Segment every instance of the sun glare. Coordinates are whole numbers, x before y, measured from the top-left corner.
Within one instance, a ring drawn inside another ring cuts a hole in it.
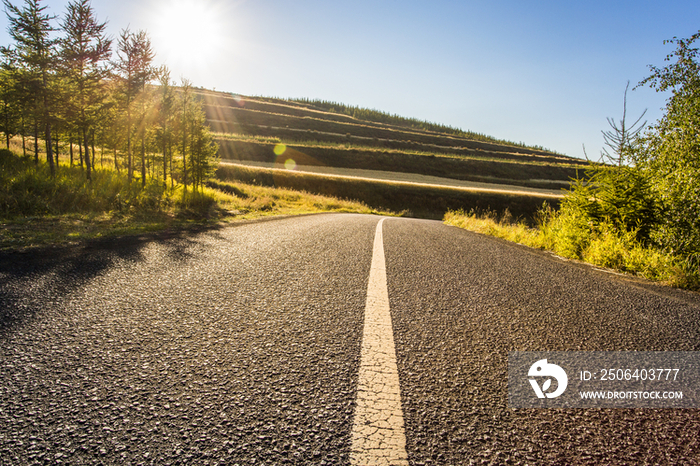
[[[153,33],[154,46],[161,60],[171,67],[182,69],[189,69],[206,67],[207,63],[215,59],[221,50],[225,39],[220,8],[212,2],[204,0],[170,0],[162,3],[156,14],[155,29]]]

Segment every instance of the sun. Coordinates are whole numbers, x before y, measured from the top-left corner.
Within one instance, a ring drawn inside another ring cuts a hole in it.
[[[170,67],[187,70],[205,66],[217,57],[223,45],[225,39],[223,30],[222,17],[219,6],[215,2],[204,0],[165,0],[155,12],[153,36],[153,42],[154,48],[161,61]]]

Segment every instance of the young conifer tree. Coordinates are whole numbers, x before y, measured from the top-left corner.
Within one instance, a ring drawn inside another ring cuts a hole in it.
[[[181,85],[180,99],[179,103],[181,111],[181,120],[179,125],[180,129],[180,135],[182,139],[182,147],[181,151],[183,163],[183,177],[184,191],[187,192],[188,180],[187,157],[187,151],[191,110],[192,100],[192,83],[187,79],[183,78]]]
[[[158,125],[159,123],[158,133],[162,150],[163,160],[163,181],[166,186],[167,182],[168,165],[170,165],[171,175],[172,180],[172,156],[173,134],[172,128],[175,99],[173,87],[170,76],[170,72],[167,67],[163,66],[158,71],[158,78],[160,86],[160,98],[158,104]]]
[[[35,128],[43,125],[46,147],[47,159],[52,176],[56,176],[53,155],[51,132],[52,116],[53,111],[51,85],[53,79],[56,62],[55,46],[57,42],[49,36],[55,30],[51,24],[55,17],[46,13],[46,6],[41,6],[40,0],[25,0],[23,8],[15,6],[8,0],[3,0],[9,23],[8,31],[15,43],[13,48],[3,48],[2,53],[12,64],[13,68],[17,69],[15,76],[21,77],[22,81],[21,87],[28,91],[27,95],[33,96],[35,103]],[[35,130],[35,160],[38,161],[38,145]]]
[[[213,176],[218,164],[218,148],[206,123],[206,117],[200,101],[194,100],[191,113],[190,150],[190,163],[192,175],[193,190],[203,189],[205,181]]]
[[[69,89],[67,101],[68,113],[72,125],[80,134],[85,147],[85,153],[89,154],[88,135],[93,130],[105,99],[104,79],[109,71],[107,64],[110,57],[112,40],[105,35],[106,23],[98,23],[89,0],[76,0],[68,4],[62,28],[66,35],[61,41],[62,70],[67,78],[67,85]],[[89,156],[85,158],[87,180],[91,179],[92,164]]]
[[[115,65],[120,83],[120,90],[123,108],[126,114],[126,133],[128,157],[127,162],[127,170],[129,183],[133,178],[133,133],[134,129],[133,114],[133,105],[136,98],[143,90],[145,85],[152,77],[152,69],[151,65],[154,55],[151,45],[150,39],[144,30],[134,34],[127,28],[122,31],[118,40],[117,61]]]

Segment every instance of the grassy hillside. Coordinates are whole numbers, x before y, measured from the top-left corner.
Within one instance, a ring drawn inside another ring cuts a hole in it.
[[[347,115],[359,120],[387,124],[422,131],[427,131],[463,137],[473,140],[498,143],[526,148],[529,147],[522,143],[516,143],[509,141],[499,140],[487,135],[470,131],[466,131],[449,126],[412,118],[408,118],[395,114],[391,114],[373,109],[362,108],[357,106],[350,106],[340,103],[320,100],[300,99],[292,99],[292,101],[307,104],[310,108],[335,113]],[[538,146],[530,148],[534,149],[545,150],[544,148]]]
[[[274,148],[282,143],[279,139],[269,138],[252,138],[244,135],[218,133],[217,138],[221,160],[255,161],[270,163],[283,163],[290,159],[294,160],[296,165],[321,166],[403,172],[442,177],[459,180],[498,183],[539,188],[559,188],[568,186],[570,177],[576,177],[576,167],[559,164],[536,162],[527,163],[515,160],[494,159],[445,155],[436,155],[431,153],[333,143],[320,143],[313,141],[287,142],[282,153],[279,146],[276,153]]]
[[[293,157],[297,165],[314,165],[416,173],[455,179],[537,187],[566,187],[578,168],[585,166],[584,161],[538,148],[498,140],[478,134],[367,110],[315,101],[296,101],[234,96],[230,94],[205,91],[198,91],[204,102],[208,123],[216,133],[222,159],[267,162],[278,161],[281,155],[274,152],[276,144],[285,144],[290,150],[280,162]],[[384,118],[387,122],[371,121]]]

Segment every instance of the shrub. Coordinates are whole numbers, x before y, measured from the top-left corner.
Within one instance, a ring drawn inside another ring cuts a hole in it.
[[[603,267],[625,271],[636,271],[630,268],[627,259],[630,253],[636,246],[633,234],[619,232],[610,223],[605,223],[598,226],[594,231],[590,233],[591,237],[586,248],[581,251],[580,258],[589,263]]]
[[[573,180],[571,188],[560,205],[563,214],[582,218],[593,227],[603,224],[610,224],[619,231],[634,232],[639,241],[646,242],[650,240],[651,233],[658,223],[659,215],[659,207],[653,192],[648,172],[635,167],[592,164],[586,169],[586,178]]]
[[[610,221],[591,222],[589,216],[583,210],[570,207],[566,210],[554,211],[545,206],[540,210],[539,226],[536,230],[521,224],[509,223],[489,212],[478,214],[474,212],[450,211],[444,217],[445,223],[469,230],[506,239],[533,247],[547,249],[567,258],[585,261],[594,265],[636,274],[652,280],[662,281],[674,286],[689,288],[699,288],[700,281],[682,259],[667,253],[652,245],[642,243],[638,239],[638,231],[622,231]]]
[[[583,250],[589,247],[591,231],[591,219],[583,209],[576,207],[571,207],[566,210],[562,209],[559,213],[553,214],[550,218],[543,226],[543,230],[545,238],[544,245],[549,249],[564,257],[576,259],[581,259]]]

